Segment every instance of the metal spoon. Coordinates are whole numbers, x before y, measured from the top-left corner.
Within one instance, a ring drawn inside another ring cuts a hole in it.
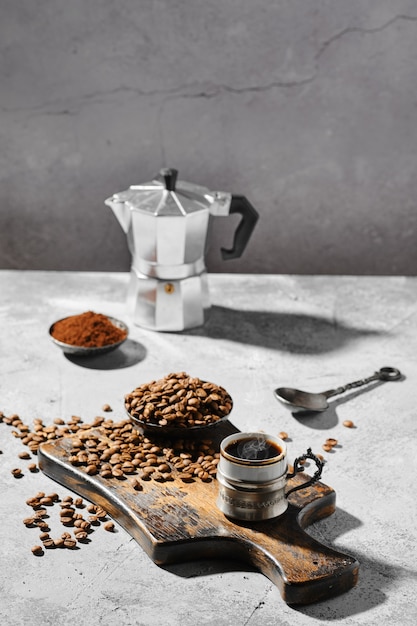
[[[282,387],[275,389],[274,394],[276,398],[290,410],[293,412],[320,412],[326,410],[329,405],[327,401],[328,398],[341,394],[350,389],[362,386],[376,380],[385,381],[393,381],[398,380],[403,376],[398,369],[389,367],[383,367],[371,376],[321,393],[311,393],[288,387]]]

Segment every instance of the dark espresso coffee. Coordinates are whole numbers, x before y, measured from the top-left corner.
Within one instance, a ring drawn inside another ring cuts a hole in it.
[[[226,453],[238,459],[258,461],[271,459],[281,455],[283,451],[279,445],[272,441],[267,439],[250,437],[243,439],[238,439],[229,443],[225,449]]]

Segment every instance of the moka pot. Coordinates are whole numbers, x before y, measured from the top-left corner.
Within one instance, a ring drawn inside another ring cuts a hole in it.
[[[210,216],[226,216],[238,212],[242,217],[236,229],[232,249],[221,249],[222,258],[226,260],[241,257],[258,219],[258,214],[245,197],[223,192],[213,192],[204,187],[178,180],[176,169],[162,169],[157,177],[149,183],[130,186],[128,190],[115,194],[104,202],[110,206],[127,236],[128,247],[132,257],[131,274],[128,295],[128,305],[134,324],[157,331],[179,331],[203,325],[210,305],[206,267],[204,257]]]

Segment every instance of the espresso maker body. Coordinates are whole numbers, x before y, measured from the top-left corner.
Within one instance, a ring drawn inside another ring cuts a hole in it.
[[[104,202],[110,206],[127,236],[128,247],[132,258],[127,304],[134,323],[145,328],[158,331],[181,331],[203,325],[210,306],[207,272],[204,259],[210,216],[227,216],[233,213],[240,213],[242,218],[235,232],[232,250],[222,249],[222,258],[227,259],[236,258],[241,255],[252,233],[259,215],[246,198],[225,192],[212,192],[205,187],[177,180],[177,170],[167,168],[160,171],[159,175],[151,182],[140,185],[132,185],[128,190],[115,194]]]

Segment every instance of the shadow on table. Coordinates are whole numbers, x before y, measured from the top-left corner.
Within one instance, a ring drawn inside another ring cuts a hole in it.
[[[340,536],[361,526],[363,522],[338,507],[332,516],[316,523],[305,530],[318,541],[335,549],[340,552],[350,554],[360,562],[358,585],[342,594],[314,604],[306,605],[292,606],[293,610],[324,621],[331,621],[338,620],[368,611],[386,601],[387,596],[386,592],[395,581],[408,575],[417,578],[417,574],[406,568],[370,558],[356,551],[353,555],[351,549],[344,549],[340,542],[335,543]],[[244,562],[228,560],[207,559],[191,562],[162,566],[164,570],[168,571],[175,575],[185,578],[214,575],[232,572],[258,572],[255,568]]]
[[[366,336],[384,334],[380,331],[346,326],[339,322],[333,321],[323,317],[298,313],[275,313],[258,310],[247,311],[218,306],[212,306],[207,321],[203,327],[186,331],[186,334],[194,336],[205,336],[217,339],[224,339],[241,343],[266,347],[277,350],[303,354],[312,354],[329,352],[338,349],[353,340]]]
[[[74,364],[84,368],[100,370],[112,370],[130,367],[142,361],[146,357],[147,351],[145,347],[140,343],[131,339],[127,339],[120,347],[113,351],[98,356],[90,357],[85,357],[66,354],[65,357]]]
[[[293,607],[297,611],[310,617],[330,622],[365,612],[385,602],[390,588],[400,579],[417,581],[417,572],[409,568],[373,558],[355,551],[354,557],[360,562],[358,585],[348,592],[332,599],[312,605]],[[336,549],[345,552],[344,547],[339,542],[335,545],[336,539],[345,532],[361,525],[361,522],[343,510],[337,508],[335,513],[330,518],[312,525],[308,530],[309,534],[319,541],[324,541],[322,529],[320,530],[320,525],[327,522],[326,535],[326,542]]]
[[[405,567],[390,564],[376,559],[372,559],[356,551],[355,556],[360,563],[359,578],[357,586],[348,592],[332,599],[312,605],[293,607],[297,611],[309,617],[329,622],[335,621],[370,611],[373,608],[386,602],[390,587],[394,585],[396,581],[402,579],[409,581],[413,579],[417,582],[417,573]],[[371,621],[366,623],[373,623],[371,616]]]

